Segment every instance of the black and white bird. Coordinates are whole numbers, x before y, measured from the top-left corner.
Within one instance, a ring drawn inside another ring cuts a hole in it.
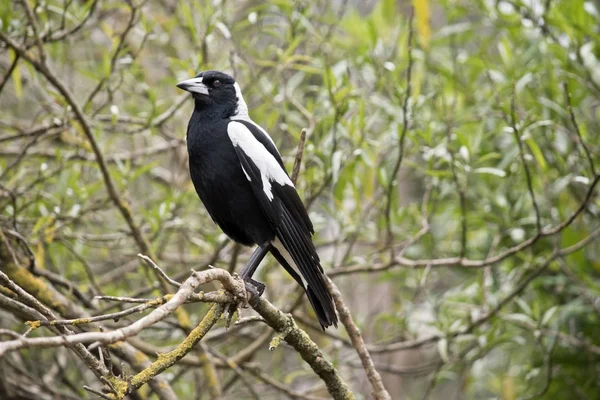
[[[280,155],[273,141],[266,131],[250,119],[247,107],[238,84],[230,75],[217,71],[204,71],[192,78],[178,83],[177,87],[191,93],[195,102],[195,107],[187,129],[187,139],[190,173],[196,191],[211,217],[232,240],[245,246],[259,245],[240,275],[262,293],[264,285],[253,280],[252,275],[268,251],[304,289],[322,327],[337,326],[337,319],[332,298],[324,280],[325,275],[311,237],[314,232],[312,223],[293,183],[287,173]]]

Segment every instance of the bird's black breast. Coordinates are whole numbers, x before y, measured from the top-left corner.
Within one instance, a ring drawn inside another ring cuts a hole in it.
[[[188,127],[187,140],[189,159],[190,175],[196,191],[212,218],[230,238],[237,242],[245,245],[262,244],[274,239],[274,233],[255,198],[251,187],[243,171],[231,141],[227,133],[228,119],[222,119],[215,121],[206,121],[193,115]]]

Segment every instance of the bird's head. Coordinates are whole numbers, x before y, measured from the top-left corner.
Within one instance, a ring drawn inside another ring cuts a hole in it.
[[[194,99],[197,110],[210,110],[217,111],[224,116],[229,117],[242,114],[247,115],[247,107],[242,95],[239,87],[234,78],[224,72],[210,70],[199,73],[193,78],[182,81],[177,84],[177,87],[191,93]]]

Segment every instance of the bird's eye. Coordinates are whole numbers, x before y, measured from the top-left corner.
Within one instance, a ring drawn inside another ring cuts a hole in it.
[[[217,88],[221,86],[221,82],[219,80],[215,80],[213,83],[213,86]]]

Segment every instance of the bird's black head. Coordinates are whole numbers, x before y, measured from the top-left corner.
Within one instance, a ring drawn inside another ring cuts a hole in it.
[[[178,83],[177,87],[191,93],[195,101],[196,110],[202,112],[202,111],[217,115],[222,118],[234,116],[242,112],[247,112],[246,106],[242,97],[240,89],[233,77],[225,73],[218,71],[211,70],[198,73],[195,77]]]

